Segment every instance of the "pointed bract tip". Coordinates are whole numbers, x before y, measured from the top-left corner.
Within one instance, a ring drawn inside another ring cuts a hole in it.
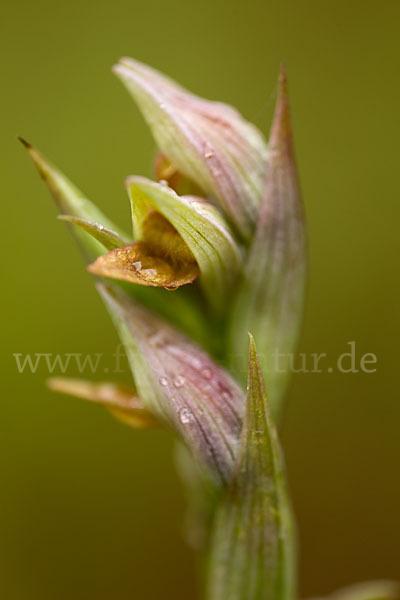
[[[250,332],[248,332],[249,342],[249,354],[252,359],[256,354],[256,346],[254,337],[252,333]]]
[[[247,382],[248,386],[248,391],[254,383],[255,377],[259,377],[263,384],[264,384],[263,378],[261,372],[260,365],[257,353],[256,345],[254,337],[252,333],[248,332],[249,340],[248,365],[248,378]]]
[[[271,128],[269,144],[272,152],[285,149],[288,154],[291,154],[292,150],[292,134],[291,119],[289,101],[287,76],[285,63],[281,63],[278,84],[277,97],[275,111]]]
[[[32,145],[23,138],[21,136],[17,136],[17,138],[24,146],[26,148],[29,150],[32,149]]]
[[[32,145],[23,138],[18,135],[18,139],[23,145],[27,150],[30,156],[40,175],[43,179],[47,178],[46,168],[47,170],[49,168],[49,164],[42,154]]]
[[[286,65],[283,61],[280,65],[280,68],[278,80],[278,103],[284,101],[288,104],[288,87],[287,72]]]

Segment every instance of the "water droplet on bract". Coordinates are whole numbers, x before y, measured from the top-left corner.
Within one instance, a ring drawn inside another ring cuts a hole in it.
[[[193,413],[190,408],[185,407],[180,410],[179,414],[179,418],[182,424],[187,424],[193,422],[195,419]]]
[[[132,266],[138,271],[140,271],[142,269],[142,265],[141,261],[136,261],[132,263]]]
[[[183,376],[177,376],[174,380],[174,385],[176,388],[180,388],[184,386],[185,382],[185,380]]]
[[[100,224],[98,227],[99,230],[104,230],[104,226]]]
[[[213,158],[214,154],[214,152],[212,146],[208,143],[207,142],[204,148],[204,157],[207,159]]]
[[[191,360],[191,366],[195,369],[201,369],[202,363],[202,361],[196,357],[192,357]]]
[[[264,443],[264,431],[262,430],[253,430],[252,433],[253,440],[257,445],[260,444]]]
[[[212,377],[212,372],[210,368],[206,367],[201,370],[202,374],[205,379],[210,380]]]
[[[159,381],[162,386],[167,386],[168,384],[168,379],[165,377],[161,377]]]
[[[169,187],[168,182],[168,181],[164,179],[160,179],[158,183],[165,187]]]

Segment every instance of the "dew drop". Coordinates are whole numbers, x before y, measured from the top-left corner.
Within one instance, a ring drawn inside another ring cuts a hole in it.
[[[202,364],[201,360],[196,357],[192,357],[191,361],[191,365],[194,369],[198,369],[199,370],[201,368]]]
[[[210,380],[212,377],[212,372],[210,368],[206,367],[201,370],[202,374],[205,379]]]
[[[204,148],[204,155],[205,159],[208,159],[213,158],[214,154],[214,152],[212,146],[208,143],[207,142]]]
[[[186,424],[191,423],[195,420],[193,413],[190,408],[185,407],[180,410],[179,414],[179,418],[182,424]]]
[[[174,380],[174,385],[176,388],[180,388],[184,386],[185,382],[185,378],[182,376],[177,376]]]
[[[165,377],[161,377],[159,381],[162,386],[167,386],[168,384],[168,379]]]
[[[264,443],[264,432],[263,430],[259,430],[255,429],[257,430],[253,430],[252,434],[253,440],[255,444],[260,445]]]
[[[138,271],[140,271],[142,269],[142,265],[141,261],[136,261],[132,263],[132,266]]]

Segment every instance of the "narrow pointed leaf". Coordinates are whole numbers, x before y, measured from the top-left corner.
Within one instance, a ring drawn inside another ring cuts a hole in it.
[[[200,270],[200,283],[211,305],[217,308],[222,306],[233,285],[239,269],[241,260],[240,250],[223,218],[215,207],[196,197],[180,197],[170,188],[159,183],[155,183],[140,177],[130,177],[127,181],[128,190],[131,200],[134,231],[136,239],[148,239],[152,229],[146,226],[147,218],[151,210],[155,210],[162,214],[173,226],[179,234],[195,258]]]
[[[48,379],[47,384],[50,389],[56,392],[87,400],[105,407],[117,418],[127,424],[135,428],[145,428],[157,426],[159,422],[150,411],[145,408],[133,390],[120,384],[110,383],[97,383],[84,380],[60,377]]]
[[[90,221],[69,215],[61,215],[57,218],[61,220],[72,224],[86,232],[108,250],[111,250],[125,246],[129,243],[128,239],[122,237],[117,233],[103,226],[102,224]]]
[[[286,75],[283,68],[280,76],[278,100],[269,143],[270,153],[266,189],[254,238],[244,270],[243,280],[232,312],[229,337],[230,353],[234,361],[243,356],[248,331],[254,332],[264,376],[268,386],[272,415],[278,420],[289,379],[290,362],[296,349],[303,312],[306,266],[305,228],[292,142],[292,132],[288,100]],[[245,366],[242,362],[232,366],[244,376]]]
[[[243,236],[248,237],[251,233],[256,220],[263,187],[266,163],[267,147],[261,135],[255,127],[243,119],[241,115],[231,107],[221,103],[204,100],[188,92],[170,79],[141,63],[125,57],[113,68],[137,103],[151,129],[160,150],[181,173],[195,182],[204,191],[214,197]]]
[[[294,597],[294,547],[291,515],[288,503],[280,448],[275,427],[271,418],[264,388],[264,384],[252,337],[250,345],[247,405],[235,469],[227,490],[217,509],[209,565],[210,570],[208,600],[288,600]]]
[[[67,214],[77,218],[103,225],[106,228],[117,233],[122,239],[126,237],[92,202],[53,165],[35,148],[20,137],[39,173],[47,185],[61,213]],[[86,254],[91,257],[100,255],[104,252],[103,245],[85,231],[76,228],[76,236]]]
[[[205,352],[157,316],[151,313],[117,288],[109,285],[99,287],[123,341],[135,380],[135,384],[143,404],[154,414],[169,425],[186,444],[199,463],[218,481],[228,481],[231,472],[241,427],[241,419],[244,403],[243,392],[227,373],[216,365]]]

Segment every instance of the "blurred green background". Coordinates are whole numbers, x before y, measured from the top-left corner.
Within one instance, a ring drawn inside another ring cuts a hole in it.
[[[180,534],[185,501],[171,461],[171,440],[165,433],[132,431],[112,419],[106,412],[76,400],[51,395],[44,387],[46,371],[18,373],[13,353],[103,353],[110,358],[118,343],[116,334],[64,225],[55,220],[55,210],[45,188],[16,139],[19,133],[40,148],[121,225],[130,220],[123,180],[130,173],[149,175],[154,144],[135,106],[109,68],[120,55],[130,55],[164,71],[198,94],[232,103],[267,133],[272,113],[279,62],[287,61],[297,152],[309,227],[311,264],[308,305],[301,351],[338,357],[354,339],[358,357],[368,351],[378,355],[376,374],[298,374],[294,379],[283,431],[290,481],[299,528],[301,595],[323,594],[353,581],[383,577],[400,578],[400,407],[398,390],[399,306],[399,200],[393,180],[398,164],[399,49],[398,38],[400,3],[392,1],[280,2],[207,0],[200,3],[112,0],[55,2],[18,0],[1,4],[1,25],[2,262],[1,427],[0,454],[0,596],[9,600],[169,598],[196,599],[194,561]]]

